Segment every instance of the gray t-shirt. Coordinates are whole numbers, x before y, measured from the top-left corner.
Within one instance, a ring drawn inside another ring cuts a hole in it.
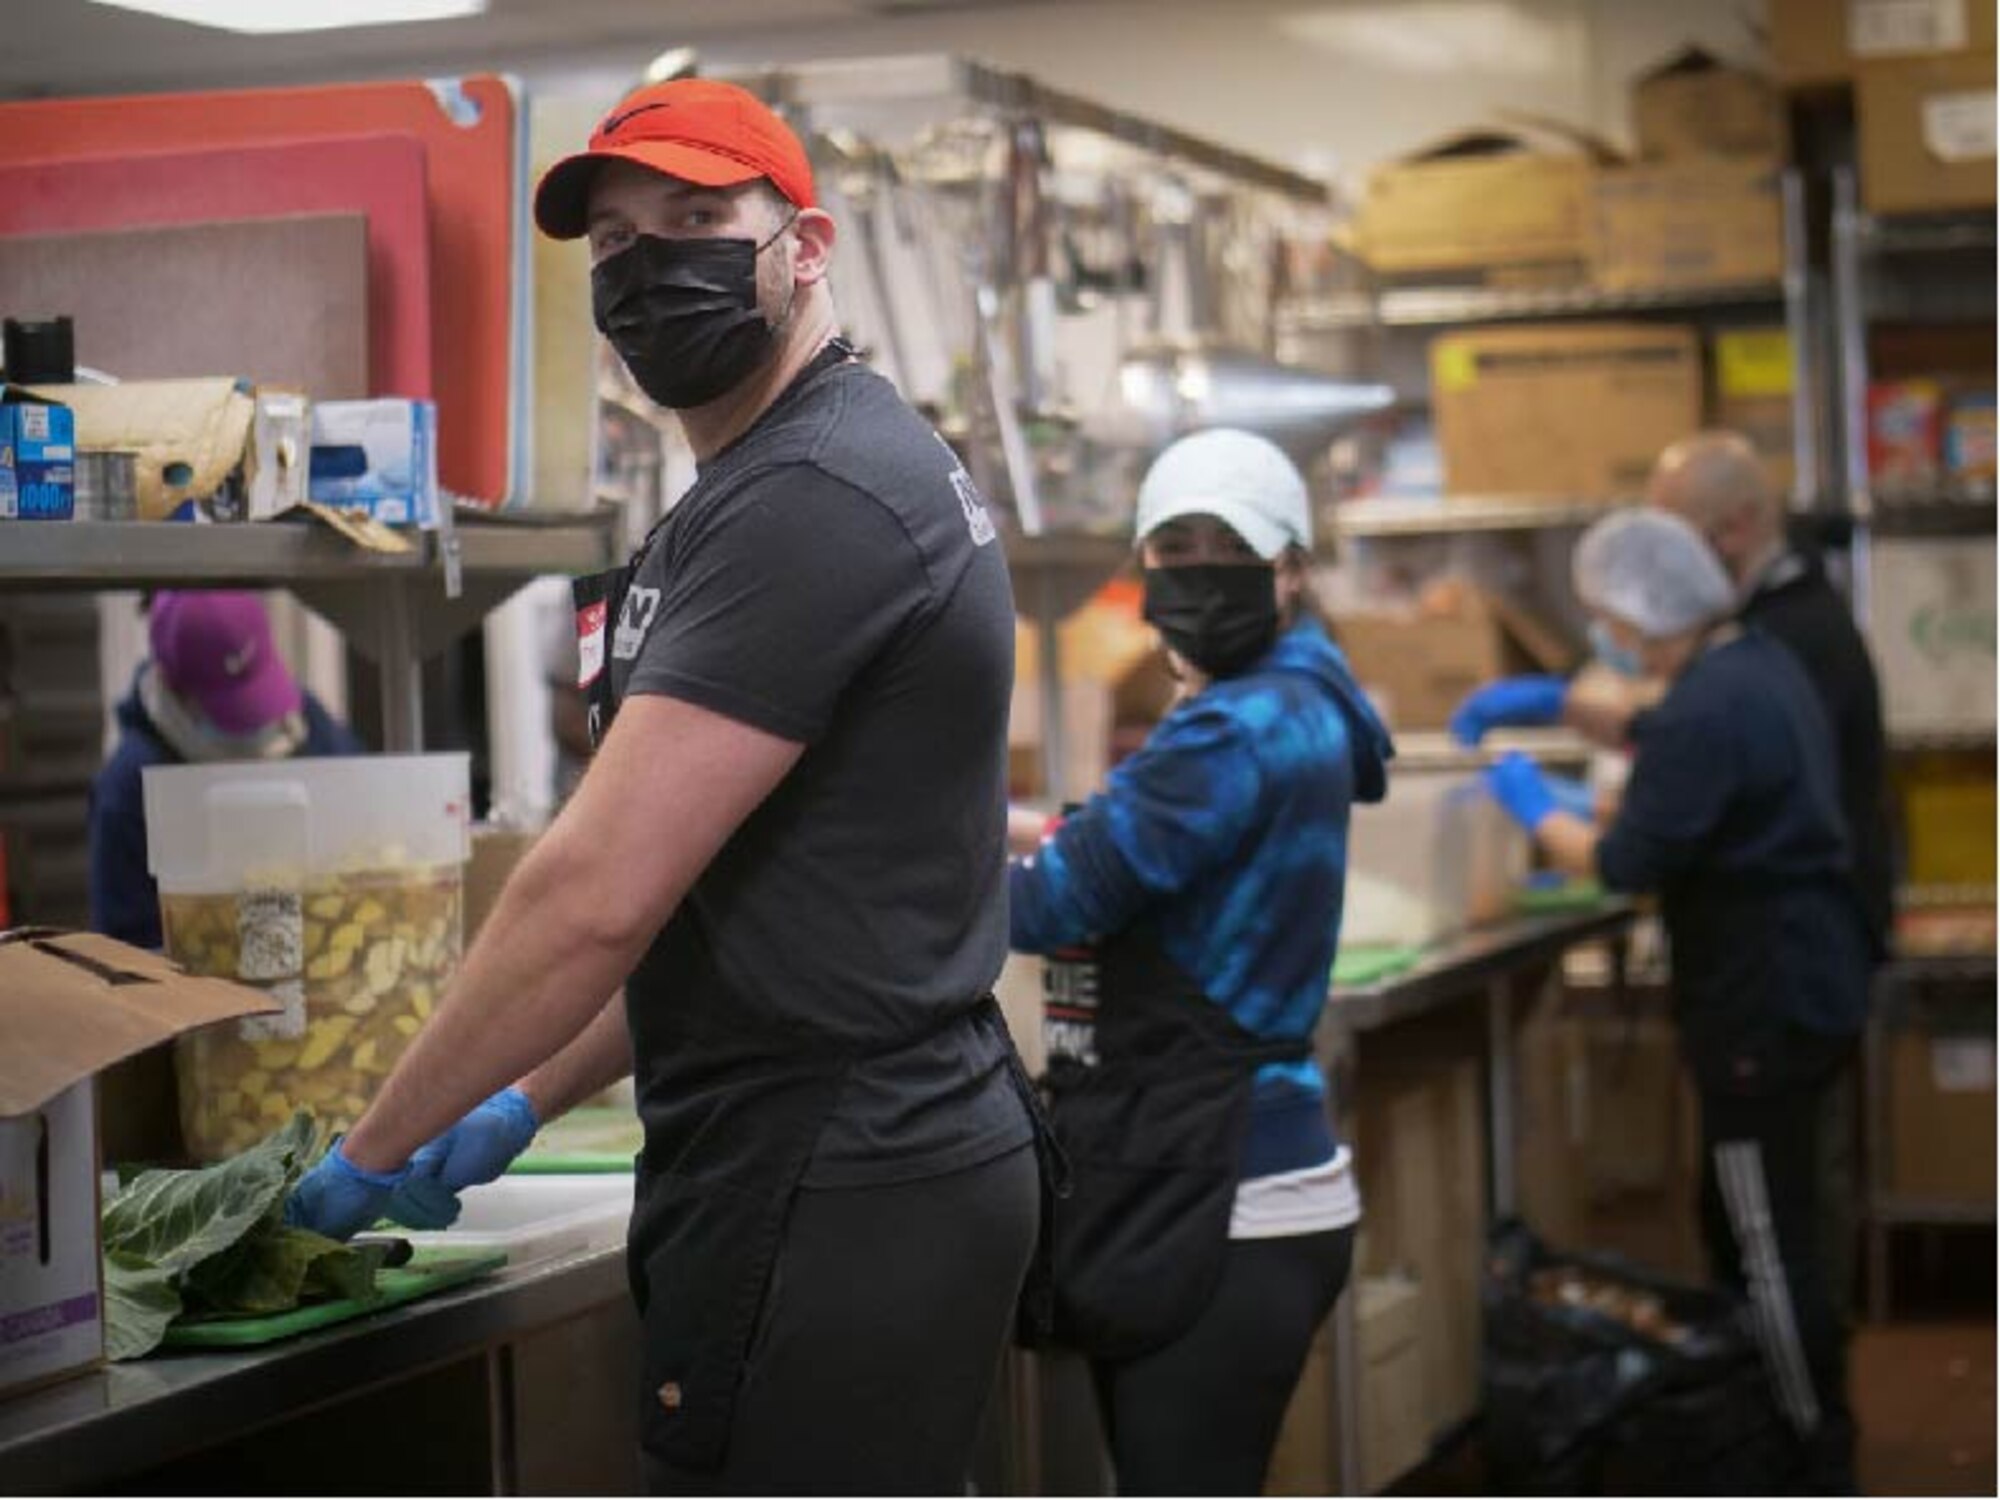
[[[670,695],[805,746],[799,762],[703,872],[634,979],[659,974],[658,993],[628,996],[632,1006],[693,1004],[797,1036],[880,1054],[922,1034],[989,991],[1005,957],[1005,777],[1014,616],[1009,576],[986,507],[950,449],[879,375],[853,362],[811,368],[745,436],[712,460],[642,553],[609,646],[612,692]],[[1032,1130],[1008,1075],[1005,1028],[994,1018],[858,1062],[815,1149],[807,1186],[849,1186],[907,1180],[966,1167],[1028,1141]],[[636,1072],[643,1103],[650,1069],[642,1054]]]

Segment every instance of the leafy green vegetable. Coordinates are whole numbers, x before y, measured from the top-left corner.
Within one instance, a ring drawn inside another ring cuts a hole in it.
[[[137,1358],[157,1347],[175,1319],[266,1315],[289,1310],[304,1301],[338,1298],[371,1299],[387,1247],[382,1245],[350,1246],[283,1223],[284,1200],[314,1156],[317,1131],[311,1116],[302,1112],[266,1140],[227,1162],[199,1170],[142,1172],[106,1206],[103,1217],[108,1354],[114,1360]]]
[[[181,1273],[235,1244],[256,1224],[281,1207],[286,1194],[302,1172],[316,1134],[311,1117],[302,1112],[266,1140],[231,1160],[204,1169],[144,1172],[107,1205],[103,1218],[105,1252],[125,1255],[171,1273]]]
[[[183,1306],[172,1284],[170,1273],[120,1254],[107,1254],[104,1264],[107,1356],[114,1361],[136,1358],[156,1347]]]

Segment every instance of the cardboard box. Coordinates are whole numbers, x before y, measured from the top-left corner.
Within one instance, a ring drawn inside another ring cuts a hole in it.
[[[1666,445],[1696,430],[1702,417],[1702,377],[1698,336],[1692,328],[1661,324],[1575,323],[1521,326],[1444,334],[1431,344],[1433,415],[1449,492],[1465,496],[1535,494],[1615,501],[1641,491],[1658,454]]]
[[[258,404],[248,384],[227,377],[198,379],[126,382],[110,386],[69,385],[36,387],[36,395],[68,404],[74,411],[76,443],[82,449],[135,452],[136,515],[142,520],[165,520],[187,502],[206,503],[231,486],[241,489]]]
[[[1862,202],[1871,213],[1892,214],[1990,208],[1995,204],[1996,128],[1995,53],[1986,51],[1866,63],[1858,66],[1856,88],[1857,152]]]
[[[1422,1345],[1422,1295],[1418,1283],[1405,1275],[1359,1278],[1352,1289],[1357,1301],[1358,1342],[1360,1347],[1360,1411],[1362,1493],[1378,1494],[1427,1459],[1432,1437],[1424,1421],[1426,1387]]]
[[[1585,257],[1584,221],[1591,162],[1585,155],[1537,152],[1522,137],[1490,132],[1468,132],[1439,142],[1371,174],[1356,224],[1360,255],[1377,271],[1391,275],[1484,270],[1499,267],[1547,266],[1571,269]]]
[[[1996,645],[1995,548],[1948,537],[1883,537],[1871,543],[1868,617],[1866,631],[1881,681],[1885,723],[1892,733],[1990,734],[1995,725]]]
[[[1967,49],[1993,49],[1996,40],[1995,9],[1990,0],[1767,0],[1767,17],[1774,76],[1786,88],[1803,89],[1842,85],[1854,78],[1857,61],[1936,54]]]
[[[1712,349],[1712,388],[1716,394],[1713,425],[1739,432],[1756,449],[1774,493],[1790,495],[1796,483],[1793,349],[1789,333],[1782,327],[1728,329],[1717,334]]]
[[[1501,598],[1474,588],[1435,591],[1421,611],[1343,613],[1334,621],[1334,633],[1355,674],[1388,723],[1395,730],[1443,729],[1466,694],[1489,681],[1526,671],[1561,671],[1573,662],[1574,654],[1555,632]]]
[[[0,1394],[87,1370],[103,1359],[98,1140],[93,1076],[114,1063],[198,1026],[278,1010],[277,1004],[254,990],[225,981],[189,976],[163,958],[97,935],[26,928],[0,937],[0,1102]]]
[[[75,423],[73,412],[65,405],[16,387],[0,387],[0,520],[69,520],[74,512]]]
[[[312,445],[308,494],[314,502],[364,512],[386,524],[411,524],[434,530],[439,520],[435,402],[397,398],[366,401],[317,402],[312,409]]]
[[[1986,1030],[1961,1032],[1896,1031],[1888,1041],[1888,1186],[1895,1195],[1935,1201],[1992,1204],[1995,1184],[1995,1040],[1991,1030],[1989,1005]]]
[[[1751,157],[1774,161],[1784,158],[1787,148],[1785,113],[1780,93],[1766,74],[1728,65],[1705,49],[1691,45],[1633,80],[1631,105],[1634,136],[1640,157],[1655,161],[1715,157]]]
[[[1591,279],[1603,288],[1619,290],[1779,281],[1784,271],[1783,211],[1778,167],[1770,161],[1713,157],[1600,170],[1591,182],[1588,245]]]

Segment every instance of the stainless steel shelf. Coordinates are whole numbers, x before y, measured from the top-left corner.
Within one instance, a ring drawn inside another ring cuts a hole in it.
[[[1996,743],[1996,729],[1990,725],[1926,730],[1888,730],[1889,749],[1899,752],[1992,750]]]
[[[1404,500],[1368,499],[1346,502],[1335,508],[1335,528],[1342,537],[1357,538],[1444,535],[1483,532],[1517,531],[1586,526],[1619,506],[1638,503],[1638,497],[1518,496],[1457,496],[1440,499]]]
[[[1133,556],[1133,544],[1129,535],[1110,536],[1070,533],[1030,536],[1010,533],[1003,536],[1003,545],[1010,566],[1018,570],[1050,569],[1068,571],[1096,571],[1107,577]]]
[[[1883,255],[1952,253],[1994,249],[1996,244],[1995,218],[1990,210],[1972,214],[1889,218],[1860,214],[1853,220],[1856,243],[1864,252]]]
[[[1990,1202],[1984,1203],[1899,1197],[1876,1200],[1871,1206],[1871,1217],[1883,1225],[1898,1226],[1903,1225],[1970,1226],[1991,1225],[1996,1222],[1996,1205]]]
[[[1667,287],[1618,291],[1589,286],[1531,288],[1409,287],[1298,300],[1279,310],[1279,331],[1310,334],[1376,326],[1434,326],[1650,311],[1698,311],[1711,308],[1781,306],[1786,295],[1782,283],[1760,281],[1695,287]]]
[[[421,535],[411,553],[390,555],[366,552],[321,525],[281,522],[227,525],[126,522],[10,522],[0,529],[0,582],[35,588],[114,588],[364,581],[376,577],[404,577],[443,569],[436,536]],[[599,511],[552,523],[460,520],[457,530],[463,568],[467,574],[531,576],[542,573],[578,573],[602,569],[615,561],[615,513]]]
[[[1855,516],[1856,524],[1868,526],[1880,537],[1953,536],[1957,537],[1994,536],[2000,514],[1992,488],[1980,490],[1946,490],[1893,493],[1877,492],[1860,496]]]

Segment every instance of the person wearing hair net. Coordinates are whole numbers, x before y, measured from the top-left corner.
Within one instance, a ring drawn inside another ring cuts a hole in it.
[[[1704,1237],[1716,1278],[1749,1294],[1775,1397],[1802,1443],[1805,1493],[1852,1493],[1853,1426],[1846,1393],[1844,1336],[1817,1221],[1822,1096],[1853,1053],[1866,1008],[1872,941],[1852,880],[1831,738],[1811,683],[1786,647],[1735,620],[1736,590],[1702,536],[1678,516],[1648,509],[1606,516],[1582,537],[1572,567],[1600,657],[1625,674],[1657,676],[1669,685],[1659,706],[1633,720],[1633,769],[1617,814],[1604,828],[1559,807],[1537,766],[1518,754],[1502,756],[1486,773],[1492,794],[1558,867],[1624,893],[1657,893],[1669,938],[1681,1051],[1698,1087],[1704,1157],[1701,1206]]]
[[[1350,805],[1383,797],[1391,742],[1317,617],[1309,593],[1310,513],[1304,480],[1277,447],[1247,432],[1217,428],[1175,442],[1148,471],[1136,515],[1146,618],[1160,634],[1182,694],[1141,749],[1111,772],[1106,789],[1070,815],[1010,866],[1011,941],[1015,949],[1048,955],[1045,1084],[1075,1185],[1053,1214],[1056,1341],[1089,1356],[1121,1494],[1258,1494],[1311,1342],[1347,1279],[1360,1204],[1347,1150],[1333,1135],[1324,1073],[1311,1054],[1341,923]]]

